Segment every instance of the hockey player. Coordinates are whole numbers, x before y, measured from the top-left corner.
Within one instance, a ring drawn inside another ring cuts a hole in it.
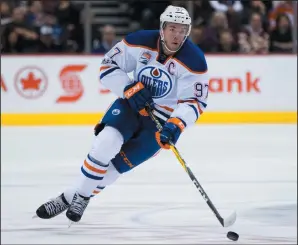
[[[139,31],[128,35],[105,55],[100,68],[100,81],[118,97],[107,111],[100,123],[96,125],[94,130],[95,138],[91,149],[83,163],[81,168],[79,181],[73,186],[54,199],[40,206],[36,212],[37,216],[44,219],[49,219],[67,210],[66,215],[70,221],[79,222],[91,198],[100,192],[107,186],[112,184],[122,174],[129,171],[152,157],[161,149],[169,149],[170,140],[175,144],[184,129],[194,124],[200,117],[207,105],[206,101],[208,96],[208,81],[207,66],[203,52],[187,38],[191,30],[191,19],[186,9],[169,5],[160,17],[160,30],[144,31]],[[155,124],[147,114],[148,104],[154,114],[160,121],[163,126],[162,130],[158,131]],[[133,80],[126,74],[133,72]]]

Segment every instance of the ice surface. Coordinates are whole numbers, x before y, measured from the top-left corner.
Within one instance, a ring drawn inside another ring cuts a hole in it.
[[[297,146],[296,137],[298,128],[294,125],[198,125],[186,131],[177,146],[186,161],[219,211],[224,217],[236,209],[238,217],[234,226],[225,229],[221,226],[174,156],[170,151],[163,151],[157,156],[123,176],[113,185],[93,199],[80,222],[69,228],[65,213],[51,220],[32,219],[36,209],[47,200],[56,196],[75,181],[80,170],[80,166],[89,150],[92,140],[93,127],[1,127],[1,244],[13,243],[24,244],[49,243],[68,244],[72,243],[97,244],[167,244],[236,244],[226,238],[226,233],[230,230],[240,233],[238,244],[297,244]]]

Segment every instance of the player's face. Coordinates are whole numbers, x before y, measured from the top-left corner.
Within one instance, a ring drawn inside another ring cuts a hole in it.
[[[166,44],[167,47],[171,50],[177,50],[180,46],[184,39],[187,34],[189,26],[187,25],[175,23],[167,23],[163,31],[164,35],[164,40]]]

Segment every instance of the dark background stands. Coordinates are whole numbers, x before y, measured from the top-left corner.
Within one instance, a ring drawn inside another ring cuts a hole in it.
[[[294,11],[293,1],[251,0],[221,0],[217,1],[199,0],[193,0],[193,18],[192,31],[189,38],[206,53],[243,53],[256,54],[279,53],[292,53],[293,48],[297,41],[293,42]],[[1,40],[1,53],[85,53],[84,32],[84,2],[64,0],[1,0],[1,26],[0,30]],[[90,42],[92,54],[104,54],[128,33],[142,29],[159,29],[159,16],[169,4],[188,7],[187,0],[170,1],[163,0],[155,1],[147,1],[133,0],[121,1],[115,0],[111,1],[104,1],[92,2],[90,14],[92,34]]]

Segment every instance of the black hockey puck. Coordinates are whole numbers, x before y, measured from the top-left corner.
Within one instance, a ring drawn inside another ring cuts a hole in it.
[[[237,241],[239,237],[239,235],[237,233],[230,231],[227,233],[227,236],[230,240]]]

